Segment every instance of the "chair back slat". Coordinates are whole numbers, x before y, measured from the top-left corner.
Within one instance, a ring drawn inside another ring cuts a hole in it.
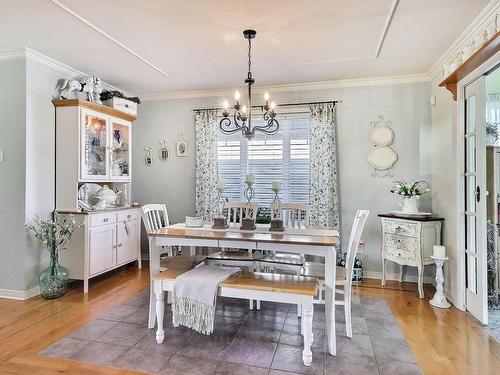
[[[254,220],[256,219],[258,205],[255,203],[251,203],[248,206],[247,202],[224,202],[224,211],[227,211],[227,217],[229,225],[240,225],[242,222],[242,218],[246,217],[247,208],[248,208],[250,217]]]
[[[288,227],[297,228],[303,228],[309,225],[310,205],[306,204],[298,203],[281,203],[282,217],[284,226]]]
[[[347,286],[351,285],[352,278],[355,258],[358,247],[364,228],[365,224],[370,212],[367,210],[357,210],[353,223],[349,239],[346,258],[346,274]]]
[[[169,222],[167,210],[165,204],[149,204],[141,207],[141,215],[147,232],[150,232],[168,226]]]

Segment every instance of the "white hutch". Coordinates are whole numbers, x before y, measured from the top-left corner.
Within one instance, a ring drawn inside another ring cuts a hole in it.
[[[66,251],[61,252],[61,264],[70,269],[70,279],[84,280],[84,292],[88,293],[88,280],[93,277],[99,275],[126,264],[137,260],[140,269],[140,230],[141,221],[138,209],[129,206],[121,207],[108,207],[103,210],[84,210],[79,203],[82,197],[80,189],[83,184],[93,183],[101,186],[108,185],[110,189],[126,190],[130,200],[131,166],[131,147],[132,141],[131,126],[136,117],[112,108],[82,100],[52,100],[56,110],[56,168],[55,204],[57,214],[64,215],[73,214],[78,221],[83,223],[83,227],[75,232]]]

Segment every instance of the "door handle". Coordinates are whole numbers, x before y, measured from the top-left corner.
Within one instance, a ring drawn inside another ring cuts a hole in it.
[[[480,195],[481,193],[480,186],[477,186],[476,189],[476,200],[478,204],[480,201],[480,197],[481,199]]]

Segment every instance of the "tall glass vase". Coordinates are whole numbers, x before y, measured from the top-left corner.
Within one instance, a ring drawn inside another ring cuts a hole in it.
[[[50,258],[50,262],[49,266],[40,273],[39,281],[40,285],[41,294],[43,298],[51,299],[58,298],[62,296],[66,293],[69,276],[69,270],[59,264],[58,255],[57,253],[51,253]]]

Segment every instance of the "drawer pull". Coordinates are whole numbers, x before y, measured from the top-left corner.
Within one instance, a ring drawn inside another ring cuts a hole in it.
[[[130,219],[132,215],[128,214],[130,215],[126,215],[128,216],[126,217]]]
[[[119,247],[123,246],[122,245],[122,243],[120,243],[116,246]]]
[[[104,222],[108,222],[108,218],[104,218],[103,221]]]

